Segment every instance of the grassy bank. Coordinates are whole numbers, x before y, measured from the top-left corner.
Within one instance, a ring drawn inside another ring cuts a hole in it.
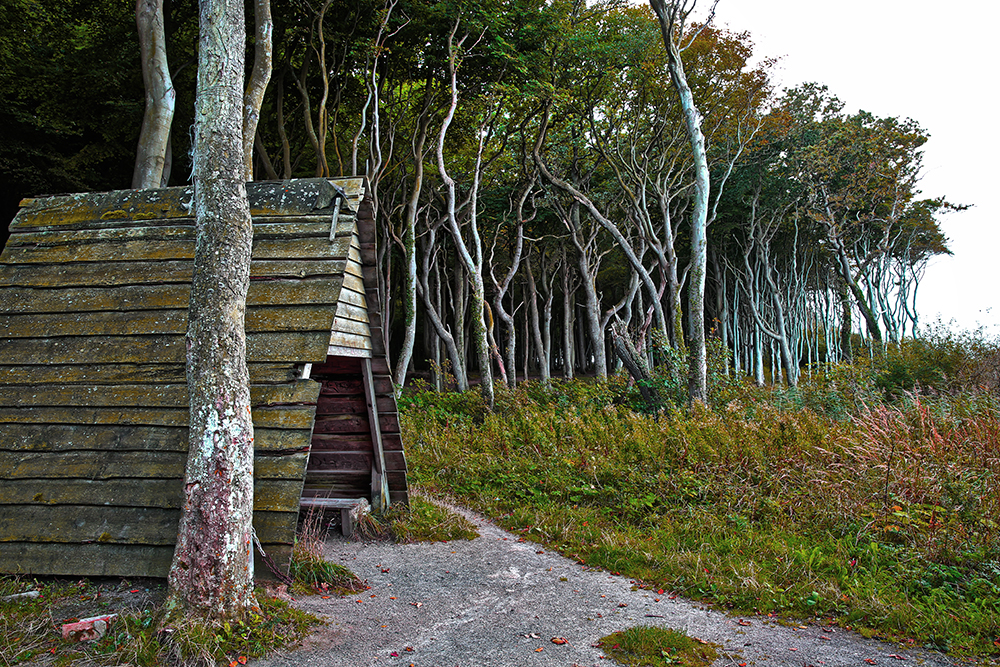
[[[1000,409],[995,392],[969,389],[930,397],[907,393],[889,359],[839,368],[797,391],[772,391],[717,382],[712,408],[689,410],[669,404],[657,414],[643,414],[634,393],[621,383],[556,383],[550,390],[533,383],[499,394],[495,412],[485,410],[476,396],[417,391],[404,400],[404,427],[413,478],[430,491],[454,496],[509,528],[586,563],[640,579],[650,585],[738,611],[830,618],[865,632],[963,655],[985,656],[1000,653]]]

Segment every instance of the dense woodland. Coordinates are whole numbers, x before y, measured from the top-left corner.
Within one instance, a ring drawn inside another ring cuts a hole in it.
[[[646,355],[684,356],[692,302],[691,219],[695,207],[696,167],[660,26],[650,7],[622,2],[407,0],[273,0],[273,68],[254,143],[255,179],[367,175],[376,206],[391,352],[399,384],[418,371],[467,389],[471,377],[497,378],[603,376],[617,368],[609,329],[619,325]],[[821,363],[843,359],[864,342],[890,342],[915,334],[919,321],[914,298],[930,256],[949,252],[938,219],[955,205],[924,197],[918,188],[925,132],[914,120],[844,112],[845,104],[819,83],[776,91],[769,60],[753,52],[753,37],[687,21],[674,37],[700,118],[710,174],[704,302],[705,330],[728,354],[726,370],[764,382],[796,383]],[[134,3],[119,0],[6,0],[0,8],[0,189],[7,220],[22,197],[46,193],[130,188],[144,108],[143,70]],[[192,3],[163,0],[165,53],[175,103],[161,184],[181,185],[190,178],[190,128],[193,121],[197,16]],[[248,44],[248,75],[255,47]]]

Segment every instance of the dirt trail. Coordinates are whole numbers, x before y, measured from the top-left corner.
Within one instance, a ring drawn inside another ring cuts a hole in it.
[[[326,545],[326,558],[344,564],[369,583],[370,591],[344,598],[304,597],[296,605],[330,621],[307,639],[301,648],[251,663],[257,667],[367,666],[390,667],[611,666],[594,645],[604,635],[636,625],[657,625],[685,630],[689,635],[724,646],[716,666],[758,665],[800,667],[864,667],[868,665],[958,665],[943,654],[905,650],[837,628],[782,625],[764,617],[732,616],[686,600],[639,589],[627,578],[588,568],[519,538],[464,510],[458,510],[479,526],[481,537],[471,541],[425,544],[357,543],[333,535]],[[550,642],[554,636],[569,640],[561,645]]]

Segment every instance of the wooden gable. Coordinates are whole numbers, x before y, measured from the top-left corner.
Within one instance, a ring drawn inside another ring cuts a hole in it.
[[[191,187],[50,197],[23,202],[0,260],[0,571],[45,574],[165,576],[175,543],[187,446],[187,397],[184,341],[194,245]],[[286,562],[294,536],[321,384],[308,378],[311,365],[327,363],[331,354],[371,359],[374,321],[380,367],[386,367],[379,317],[368,312],[375,267],[362,266],[362,241],[375,239],[363,179],[307,180],[247,184],[255,230],[246,323],[255,441],[255,529],[269,554]]]

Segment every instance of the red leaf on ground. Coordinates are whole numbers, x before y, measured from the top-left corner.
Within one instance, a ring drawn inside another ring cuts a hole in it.
[[[562,637],[553,637],[550,641],[554,644],[561,645],[569,643],[567,642],[569,641]]]

